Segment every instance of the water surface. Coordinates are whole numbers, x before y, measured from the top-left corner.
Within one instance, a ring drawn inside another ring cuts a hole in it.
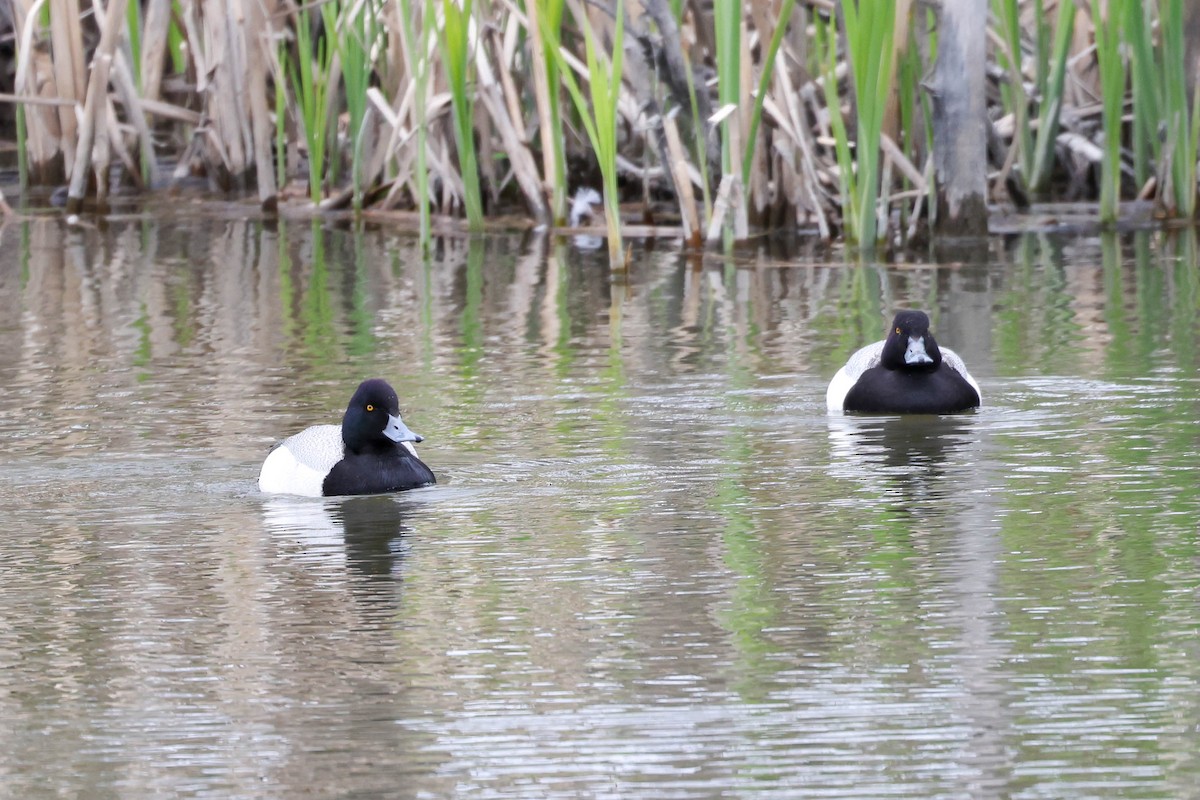
[[[215,218],[183,209],[167,216],[131,216],[80,229],[43,219],[8,225],[0,236],[0,795],[11,797],[914,797],[1194,797],[1200,778],[1200,552],[1200,380],[1196,342],[1200,293],[1193,239],[1144,233],[1128,239],[999,238],[977,262],[855,266],[758,249],[731,258],[682,258],[670,243],[639,250],[628,278],[612,281],[598,253],[514,238],[441,241],[427,260],[411,239],[384,230]],[[337,421],[355,384],[375,374],[391,381],[440,485],[393,496],[319,500],[260,495],[256,470],[273,442],[308,425]],[[849,352],[881,334],[895,307],[922,307],[981,382],[985,405],[978,412],[935,419],[827,415],[824,385]]]

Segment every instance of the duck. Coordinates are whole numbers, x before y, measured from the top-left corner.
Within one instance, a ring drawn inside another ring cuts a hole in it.
[[[340,426],[331,424],[312,426],[287,438],[272,449],[262,465],[258,485],[263,493],[303,495],[311,497],[376,494],[405,490],[437,483],[434,473],[417,455],[414,445],[425,438],[411,431],[400,418],[398,394],[384,379],[372,378],[362,382],[351,397]]]
[[[930,329],[930,320],[926,313],[918,310],[903,310],[896,314],[885,339],[859,349],[834,376],[827,389],[828,410],[885,414],[945,414],[965,411],[981,405],[982,397],[978,382],[970,375],[962,358],[948,348],[939,347]]]

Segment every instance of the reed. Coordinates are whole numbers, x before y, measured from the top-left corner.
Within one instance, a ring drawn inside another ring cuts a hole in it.
[[[1134,179],[1139,187],[1145,187],[1153,174],[1153,165],[1160,160],[1162,153],[1162,140],[1159,135],[1160,109],[1162,103],[1158,56],[1153,30],[1155,21],[1153,4],[1129,3],[1127,7],[1128,16],[1125,22],[1126,37],[1130,47],[1130,78],[1134,117],[1130,134]]]
[[[140,2],[129,3],[126,12],[127,16],[126,27],[127,40],[131,57],[130,61],[133,72],[133,77],[138,88],[142,86],[140,67],[142,62],[141,47],[142,16]]]
[[[716,63],[718,83],[718,101],[724,115],[720,123],[722,131],[722,170],[725,175],[733,174],[741,158],[738,126],[740,122],[739,114],[727,112],[731,107],[736,109],[740,102],[741,42],[741,3],[737,0],[713,0],[713,16],[716,46]]]
[[[275,62],[279,70],[275,76],[274,96],[275,102],[275,140],[274,144],[276,181],[277,187],[286,185],[288,176],[287,161],[287,154],[289,142],[287,125],[288,117],[288,97],[286,91],[286,81],[281,73],[286,72],[288,60],[286,45],[280,44],[277,49]]]
[[[531,0],[527,5],[531,18],[528,31],[533,50],[532,56],[534,89],[539,118],[539,131],[543,157],[543,179],[549,188],[551,217],[556,224],[563,224],[566,218],[567,194],[566,144],[563,127],[559,88],[561,84],[558,53],[561,46],[561,34],[565,4],[564,0]]]
[[[1073,34],[1076,9],[1073,0],[1060,0],[1057,4],[1053,40],[1049,37],[1043,0],[1034,0],[1033,98],[1026,89],[1026,62],[1023,52],[1023,29],[1020,22],[1020,0],[997,0],[993,6],[1004,46],[997,50],[998,64],[1008,72],[1008,79],[1000,86],[1006,107],[1014,117],[1014,135],[1022,178],[1030,193],[1039,194],[1044,191],[1053,167],[1054,150],[1059,127],[1066,71]],[[1036,97],[1036,113],[1031,114],[1031,106]]]
[[[833,20],[818,24],[822,31],[818,47],[824,54],[824,86],[836,143],[843,216],[848,240],[868,252],[874,250],[881,233],[879,218],[885,215],[879,204],[880,188],[880,145],[887,104],[892,85],[895,17],[895,0],[849,0],[843,4],[845,37],[855,102],[854,158],[850,155],[849,134],[840,112],[840,100],[837,93],[837,37]]]
[[[880,143],[888,100],[892,90],[895,13],[895,0],[851,0],[843,4],[846,41],[851,63],[851,74],[855,90],[858,203],[851,216],[856,220],[857,234],[851,240],[870,249],[874,248],[882,227],[877,220],[886,213],[878,208],[880,185]]]
[[[450,91],[459,165],[463,186],[463,200],[469,228],[479,231],[483,226],[483,211],[474,128],[474,101],[469,89],[472,42],[471,22],[472,0],[465,0],[461,8],[455,0],[442,0],[443,21],[440,30],[443,65]]]
[[[687,63],[686,78],[691,119],[693,123],[692,130],[692,140],[694,147],[693,156],[699,172],[703,206],[705,219],[711,218],[713,205],[711,190],[711,178],[707,146],[708,139],[705,127],[706,121],[700,116],[699,103],[697,95],[693,68],[689,60]]]
[[[1119,212],[1121,177],[1121,137],[1126,75],[1125,55],[1122,50],[1121,26],[1127,17],[1126,4],[1131,0],[1109,0],[1106,13],[1099,3],[1092,3],[1092,18],[1095,31],[1096,55],[1099,69],[1102,106],[1102,124],[1104,135],[1101,166],[1099,211],[1101,222],[1115,223]]]
[[[579,115],[602,175],[605,217],[610,265],[616,270],[624,267],[617,168],[617,134],[618,102],[620,97],[624,39],[624,0],[616,0],[612,56],[605,58],[599,41],[584,12],[578,13],[577,21],[584,33],[590,97],[584,96],[571,69],[560,63],[562,77]],[[543,28],[543,36],[550,37]],[[562,56],[556,51],[557,59]]]
[[[310,200],[417,209],[423,242],[430,242],[434,215],[466,216],[471,228],[482,227],[486,190],[495,209],[507,211],[519,188],[535,221],[563,222],[573,163],[598,163],[613,262],[622,265],[619,201],[673,193],[689,228],[720,236],[731,213],[736,236],[751,207],[764,225],[805,219],[828,237],[828,219],[841,215],[844,238],[868,251],[889,233],[888,207],[905,198],[899,219],[907,231],[917,231],[930,147],[923,53],[906,22],[930,13],[917,2],[886,0],[752,3],[713,0],[711,14],[686,14],[683,0],[660,0],[634,21],[644,63],[670,66],[647,78],[663,83],[639,94],[691,112],[690,120],[656,141],[658,126],[639,124],[638,110],[622,98],[625,4],[614,0],[441,0],[435,3],[333,0],[297,5],[268,3],[269,22],[238,29],[211,4],[149,0],[120,6],[121,42],[113,57],[112,84],[99,92],[84,130],[72,103],[81,103],[102,15],[82,14],[71,0],[18,0],[12,4],[17,37],[16,132],[23,181],[60,184],[78,157],[107,147],[136,175],[135,138],[147,157],[151,116],[158,154],[179,159],[178,176],[205,169],[224,185],[245,186],[254,164],[272,163],[281,185],[306,153]],[[1015,122],[1007,161],[988,170],[1016,169],[1034,195],[1049,197],[1061,187],[1089,186],[1087,151],[1104,150],[1099,192],[1106,221],[1119,214],[1123,143],[1133,147],[1132,172],[1143,195],[1155,194],[1166,213],[1195,215],[1200,104],[1187,88],[1185,38],[1192,6],[1183,0],[1093,2],[1082,14],[1080,0],[992,0],[995,24],[993,85]],[[1086,104],[1089,93],[1068,91],[1068,68],[1086,82],[1096,66],[1103,109],[1102,137],[1094,134]],[[263,57],[238,60],[242,46],[289,41]],[[1072,54],[1073,48],[1091,19],[1097,48]],[[274,160],[262,128],[274,103]],[[716,75],[693,76],[692,63],[713,63]],[[653,158],[668,151],[670,180]],[[231,98],[248,94],[246,116]],[[578,110],[581,136],[567,126]],[[704,199],[688,197],[697,182]]]
[[[856,225],[850,217],[859,206],[857,199],[858,183],[854,180],[855,170],[850,147],[850,138],[841,110],[841,103],[838,91],[837,66],[838,58],[837,42],[838,38],[835,21],[830,17],[816,20],[816,50],[820,59],[821,79],[834,146],[837,168],[837,178],[844,224],[848,229]]]
[[[303,12],[297,15],[296,26],[297,54],[286,62],[290,68],[293,90],[299,102],[299,121],[304,131],[308,152],[310,198],[314,205],[322,200],[326,158],[326,145],[330,124],[328,83],[334,52],[326,35],[314,40],[308,13]],[[326,30],[333,31],[333,26],[327,25]]]
[[[896,60],[897,102],[901,137],[900,148],[914,164],[923,164],[932,150],[932,111],[927,95],[921,91],[921,83],[924,72],[920,51],[909,23]],[[913,229],[919,217],[919,205],[923,200],[923,188],[929,184],[927,177],[918,183],[902,171],[901,185],[907,189],[917,188],[917,198],[910,209],[902,206],[900,218],[901,228],[899,232],[905,242],[914,233]],[[909,7],[909,13],[916,15],[927,12]]]
[[[371,2],[360,2],[349,6],[344,6],[336,24],[336,42],[348,119],[347,136],[351,149],[351,173],[354,208],[361,208],[363,192],[362,179],[362,166],[363,143],[368,104],[367,95],[374,66],[372,52],[378,39],[379,27],[375,20],[378,13]]]
[[[795,0],[784,0],[764,59],[750,119],[750,127],[741,169],[743,183],[748,185],[750,181],[750,174],[754,153],[754,148],[762,117],[763,109],[776,59],[795,4]]]
[[[408,66],[411,77],[414,98],[413,109],[415,136],[414,201],[418,209],[419,233],[422,254],[428,256],[432,240],[431,203],[427,157],[427,97],[429,62],[429,44],[433,35],[434,22],[426,4],[416,4],[411,0],[400,0],[401,15],[400,21],[401,31],[410,62]],[[413,19],[420,19],[420,30],[414,30]],[[418,5],[423,10],[418,14]]]
[[[178,74],[185,74],[187,67],[187,58],[185,54],[185,47],[186,39],[185,34],[177,19],[172,14],[168,28],[168,44],[167,51],[171,60],[173,73]]]
[[[1200,82],[1189,99],[1187,88],[1186,28],[1183,14],[1184,6],[1183,0],[1160,0],[1160,29],[1162,53],[1163,115],[1166,126],[1166,139],[1164,145],[1164,172],[1171,177],[1166,206],[1179,215],[1190,218],[1195,216],[1197,203],[1197,176],[1198,138],[1200,132]],[[1130,6],[1141,5],[1127,0]]]

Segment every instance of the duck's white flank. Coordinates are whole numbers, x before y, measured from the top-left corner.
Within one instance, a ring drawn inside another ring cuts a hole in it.
[[[335,464],[343,458],[344,450],[341,427],[337,425],[319,425],[308,428],[286,439],[272,451],[264,462],[260,473],[259,484],[260,491],[268,493],[283,493],[314,497],[322,496],[322,486],[326,476]]]
[[[854,353],[832,379],[827,390],[827,409],[831,411],[842,411],[846,396],[864,372],[880,364],[884,341],[877,342],[863,347]],[[953,350],[939,345],[943,363],[958,372],[974,388],[982,404],[982,393],[977,382],[969,373],[963,360]]]

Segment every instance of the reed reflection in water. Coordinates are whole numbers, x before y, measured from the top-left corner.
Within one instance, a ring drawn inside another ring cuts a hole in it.
[[[6,515],[0,543],[0,794],[16,796],[640,796],[1188,796],[1200,775],[1197,622],[1197,273],[1193,239],[1140,234],[1128,239],[997,239],[987,263],[849,266],[763,248],[734,260],[642,248],[627,279],[614,282],[594,255],[525,239],[447,240],[425,261],[411,239],[370,228],[216,218],[181,211],[73,229],[46,218],[5,227],[0,262],[0,500]],[[367,374],[389,378],[440,484],[391,497],[309,499],[258,495],[254,478],[269,447],[289,432],[340,418],[349,391]],[[964,356],[985,390],[979,412],[944,418],[833,417],[824,411],[824,384],[851,351],[881,335],[894,307],[927,309],[939,338]]]

